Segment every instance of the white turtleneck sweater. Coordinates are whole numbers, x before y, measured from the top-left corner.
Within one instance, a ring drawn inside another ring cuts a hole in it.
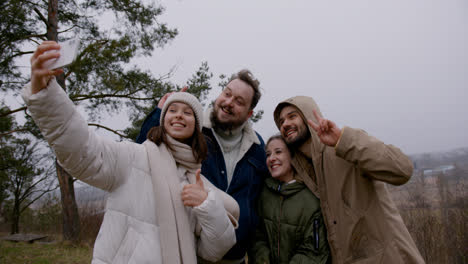
[[[241,159],[244,153],[241,155],[241,144],[243,136],[243,130],[247,122],[246,122],[239,127],[229,131],[222,131],[218,129],[212,129],[215,136],[220,145],[224,157],[226,168],[226,175],[229,188],[231,182],[237,162]]]
[[[226,177],[228,185],[228,189],[233,177],[235,168],[237,164],[247,152],[253,144],[261,144],[260,140],[253,129],[252,130],[251,124],[247,121],[239,127],[231,131],[220,131],[213,129],[210,118],[212,108],[208,108],[204,113],[204,122],[203,127],[211,129],[217,141],[221,148],[225,162],[226,168],[226,172],[222,172],[223,174],[226,173]]]

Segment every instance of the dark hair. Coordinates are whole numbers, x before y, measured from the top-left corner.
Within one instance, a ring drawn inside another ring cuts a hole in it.
[[[228,83],[232,81],[233,80],[238,79],[246,83],[250,86],[251,86],[254,92],[250,108],[251,110],[255,108],[259,101],[261,97],[261,93],[259,87],[260,81],[259,83],[258,79],[255,79],[253,75],[249,70],[245,69],[242,70],[232,75],[228,81]]]
[[[204,136],[198,126],[198,122],[195,122],[195,129],[193,134],[190,139],[192,151],[193,154],[197,163],[201,163],[207,157],[208,151],[207,144]],[[168,140],[167,137],[166,131],[163,123],[159,126],[152,127],[147,134],[147,139],[153,142],[158,146],[163,142],[169,149],[174,150]]]

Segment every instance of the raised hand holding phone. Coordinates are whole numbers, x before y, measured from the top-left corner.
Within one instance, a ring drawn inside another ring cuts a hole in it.
[[[49,81],[52,77],[63,73],[63,69],[59,69],[51,70],[46,66],[46,62],[60,57],[60,52],[59,54],[60,46],[54,41],[45,41],[38,46],[30,60],[31,66],[31,82],[32,94],[36,93],[47,87]]]
[[[79,46],[80,46],[80,42],[79,38],[74,38],[64,42],[58,43],[60,46],[60,56],[57,58],[52,59],[44,63],[44,67],[45,67],[51,70],[67,66],[73,62],[78,54]]]

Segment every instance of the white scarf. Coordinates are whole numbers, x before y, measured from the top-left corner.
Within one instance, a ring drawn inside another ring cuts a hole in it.
[[[157,211],[157,222],[160,228],[160,236],[162,257],[163,263],[171,263],[189,264],[197,262],[196,255],[195,237],[186,211],[181,198],[179,178],[187,179],[190,184],[196,183],[195,171],[201,167],[201,163],[196,163],[191,147],[175,140],[168,136],[168,140],[173,148],[172,152],[164,143],[158,147],[154,142],[147,140],[144,143],[147,151],[150,167]],[[236,201],[230,196],[213,185],[201,174],[205,187],[215,191],[218,198],[222,200],[228,216],[235,228],[238,226],[239,211],[239,207]],[[198,233],[201,228],[197,225],[196,229]]]
[[[161,251],[163,263],[188,264],[197,262],[196,256],[195,239],[185,207],[181,199],[179,174],[187,172],[187,179],[195,178],[194,172],[201,167],[200,163],[196,164],[190,147],[174,140],[168,137],[174,150],[172,152],[164,143],[158,147],[155,143],[147,140],[145,143],[147,150],[151,173],[157,211],[157,220],[160,230]],[[188,176],[193,175],[193,177]]]

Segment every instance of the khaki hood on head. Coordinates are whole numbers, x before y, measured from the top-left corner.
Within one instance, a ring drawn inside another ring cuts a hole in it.
[[[292,159],[291,163],[298,172],[296,178],[304,183],[320,201],[320,207],[327,230],[327,241],[330,247],[332,263],[418,264],[425,263],[410,235],[387,188],[387,183],[397,185],[405,183],[409,180],[413,172],[413,165],[410,159],[396,147],[384,143],[362,130],[346,127],[343,131],[336,147],[328,147],[321,143],[315,131],[310,126],[311,140],[299,147]],[[278,127],[281,110],[288,105],[296,107],[302,114],[304,118],[317,122],[313,113],[313,108],[321,116],[318,106],[312,98],[303,96],[297,96],[286,100],[278,104],[274,112],[274,118]],[[311,157],[304,157],[309,148],[311,152]]]
[[[316,102],[312,97],[304,96],[296,96],[283,101],[278,104],[274,111],[274,119],[277,127],[280,129],[279,119],[281,111],[285,106],[291,105],[296,107],[301,112],[303,117],[307,119],[311,120],[316,123],[318,122],[313,113],[313,109],[315,109],[317,113],[320,117],[324,117],[323,116]],[[310,132],[312,141],[312,154],[322,152],[325,147],[324,143],[321,143],[315,131],[308,125],[307,120],[304,120]]]

